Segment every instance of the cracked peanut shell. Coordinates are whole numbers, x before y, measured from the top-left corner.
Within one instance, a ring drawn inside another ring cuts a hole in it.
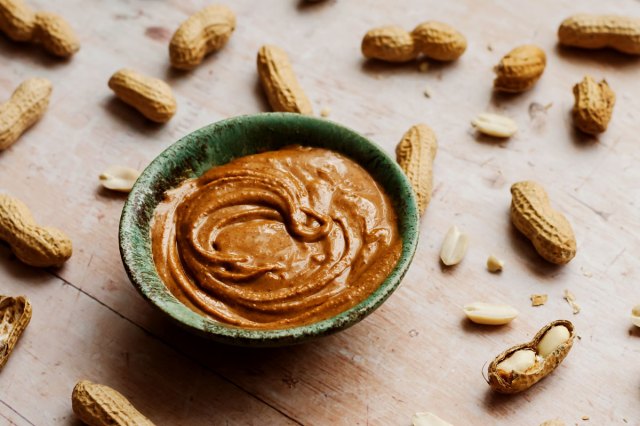
[[[512,199],[510,215],[513,225],[530,240],[539,254],[549,262],[560,265],[568,263],[576,255],[576,239],[570,223],[562,213],[552,208],[547,194],[543,187],[534,181],[522,181],[512,185],[511,189]]]
[[[419,124],[412,127],[406,132],[396,148],[396,158],[397,162],[407,177],[415,193],[419,211],[421,215],[425,212],[431,199],[433,184],[433,164],[437,151],[438,146],[435,134],[431,128],[424,124]]]
[[[515,48],[502,58],[498,65],[494,69],[496,76],[494,83],[494,89],[498,91],[516,93],[522,92],[531,89],[536,83],[543,73],[546,65],[546,56],[543,50],[536,46],[532,45],[524,45]]]
[[[573,92],[575,99],[573,110],[573,120],[576,127],[582,131],[589,134],[597,134],[606,131],[611,118],[616,99],[615,94],[604,79],[599,84],[591,76],[585,76],[584,79],[573,87]]]
[[[543,327],[534,337],[530,342],[514,346],[506,350],[497,356],[491,363],[488,368],[489,384],[492,389],[500,393],[512,394],[526,390],[553,372],[558,365],[563,361],[572,347],[575,334],[574,326],[569,320],[556,320]],[[556,347],[554,351],[537,361],[535,365],[523,373],[513,371],[506,373],[499,371],[497,367],[501,362],[508,358],[515,352],[522,350],[531,350],[537,353],[537,347],[539,342],[549,330],[556,326],[563,326],[567,328],[570,334],[568,339],[563,343]]]
[[[29,300],[24,296],[13,297],[0,295],[0,370],[5,366],[17,342],[29,323],[32,315],[32,309]]]

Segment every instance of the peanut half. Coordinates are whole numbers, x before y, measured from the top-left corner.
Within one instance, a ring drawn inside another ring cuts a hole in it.
[[[419,412],[415,413],[412,419],[412,426],[452,426],[451,424],[443,420],[434,414],[429,412]]]
[[[465,255],[468,247],[468,238],[467,234],[463,233],[454,225],[448,231],[443,241],[440,252],[440,258],[443,264],[447,266],[451,266],[456,265],[461,262]]]
[[[42,78],[30,78],[21,83],[16,89],[8,101],[0,105],[0,151],[7,148],[17,141],[22,134],[39,120],[44,114],[48,106],[52,90],[52,85],[49,80]]]
[[[590,76],[585,76],[584,79],[573,87],[573,91],[575,99],[573,110],[573,120],[576,127],[582,131],[589,134],[597,134],[606,131],[611,117],[616,98],[614,93],[605,80],[598,83]]]
[[[424,124],[419,124],[412,127],[406,132],[396,148],[396,158],[397,162],[409,180],[416,196],[419,211],[421,215],[425,212],[431,200],[433,184],[433,164],[437,151],[438,146],[435,134],[431,128]]]
[[[35,12],[21,0],[1,0],[0,5],[0,30],[13,40],[18,41],[29,41],[40,44],[46,50],[53,55],[65,58],[70,57],[79,50],[80,45],[72,28],[61,16],[47,12]]]
[[[72,394],[72,407],[74,412],[79,419],[90,426],[153,426],[154,424],[134,407],[124,396],[115,390],[107,386],[90,382],[91,381],[83,380],[77,383],[74,388]]]
[[[558,30],[558,36],[560,44],[567,46],[591,49],[611,48],[627,54],[640,55],[640,19],[623,16],[578,14],[565,19],[561,24]]]
[[[496,273],[502,271],[504,267],[504,261],[500,259],[493,255],[490,255],[487,260],[486,267],[487,265],[487,269],[489,272]]]
[[[494,90],[499,91],[517,93],[531,89],[542,75],[546,65],[546,56],[543,50],[536,46],[532,45],[524,45],[515,48],[502,58],[498,65],[494,69],[496,76],[494,83]]]
[[[386,26],[373,29],[367,32],[363,38],[361,46],[362,53],[366,58],[375,59],[391,62],[407,62],[415,59],[422,55],[428,58],[443,61],[452,61],[457,59],[465,52],[467,45],[466,38],[459,32],[448,24],[434,21],[430,21],[419,24],[411,33],[398,26]]]
[[[32,315],[32,309],[29,300],[23,296],[12,297],[0,295],[0,370],[4,367],[18,340],[29,323]]]
[[[524,181],[513,184],[511,188],[512,199],[511,210],[511,219],[516,228],[532,242],[537,252],[546,260],[555,264],[566,264],[576,255],[576,241],[572,227],[564,215],[551,207],[547,193],[541,185],[531,181]]]
[[[133,186],[140,175],[140,171],[127,167],[113,165],[115,166],[111,166],[99,175],[99,179],[103,187],[112,190],[126,193],[130,192]]]
[[[72,244],[68,237],[61,231],[55,228],[42,227],[36,223],[30,211],[26,205],[17,199],[4,194],[0,194],[0,239],[8,243],[18,259],[31,266],[42,267],[56,266],[60,265],[70,258],[72,254]]]
[[[479,132],[493,137],[502,138],[509,138],[517,132],[518,128],[516,123],[510,118],[496,114],[488,113],[480,113],[471,123]]]
[[[176,112],[177,106],[170,86],[162,80],[146,76],[129,69],[121,69],[112,75],[107,85],[112,89],[116,96],[139,111],[147,118],[155,122],[164,123],[170,120]]]
[[[512,347],[503,352],[494,359],[488,367],[489,383],[492,389],[501,393],[516,393],[526,390],[551,373],[565,358],[572,346],[575,335],[573,324],[566,320],[557,320],[543,327],[530,342]]]
[[[171,65],[176,68],[188,70],[194,68],[199,65],[207,54],[222,49],[232,35],[236,25],[236,18],[234,12],[225,5],[210,5],[191,16],[181,24],[174,34],[169,45],[169,53]]]
[[[493,304],[481,302],[475,302],[470,304],[465,305],[463,309],[467,317],[474,323],[485,325],[503,325],[509,323],[519,315],[519,312],[514,308],[508,305],[500,304]]]
[[[277,46],[269,45],[264,45],[259,50],[257,57],[257,68],[261,84],[267,96],[269,102],[273,110],[279,112],[288,112],[299,113],[309,115],[313,113],[311,104],[302,89],[296,77],[286,52]]]

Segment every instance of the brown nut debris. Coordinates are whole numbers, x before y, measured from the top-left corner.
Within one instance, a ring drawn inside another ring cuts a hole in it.
[[[259,50],[257,57],[257,68],[262,87],[266,94],[269,102],[273,110],[279,112],[288,112],[299,113],[309,115],[313,113],[311,104],[301,87],[296,77],[286,52],[277,46],[269,45],[264,45]]]
[[[107,386],[90,382],[91,381],[83,380],[77,383],[74,388],[72,394],[72,407],[74,412],[78,418],[89,426],[153,426],[154,424],[141,413],[121,394],[115,390]]]
[[[30,78],[21,83],[16,89],[8,101],[0,105],[0,151],[7,148],[17,141],[24,132],[38,121],[44,114],[48,106],[52,90],[52,85],[49,80],[42,78]]]
[[[445,23],[433,21],[429,21],[420,24],[412,31],[411,36],[413,37],[417,51],[427,57],[433,59],[441,61],[452,61],[458,59],[465,51],[467,47],[467,42],[465,36],[451,26]]]
[[[107,85],[112,89],[116,96],[139,111],[146,117],[155,122],[164,123],[170,120],[176,112],[177,107],[175,98],[169,85],[162,80],[146,76],[129,69],[121,69],[112,75]]]
[[[543,50],[536,46],[532,45],[524,45],[515,48],[502,58],[500,62],[494,69],[496,76],[494,83],[494,90],[499,91],[517,93],[531,89],[542,75],[546,65],[546,56]]]
[[[640,55],[640,19],[623,16],[578,14],[565,19],[561,24],[558,30],[558,36],[560,44],[567,46],[591,49],[611,48],[627,54]]]
[[[29,41],[32,39],[35,26],[35,13],[23,0],[0,0],[0,32],[4,33],[11,39],[15,41]]]
[[[573,91],[575,99],[573,110],[573,120],[576,127],[582,131],[589,134],[597,134],[606,131],[611,117],[616,98],[614,93],[605,80],[598,83],[590,76],[585,76],[584,79],[573,87]]]
[[[201,63],[204,57],[208,54],[222,49],[228,41],[236,27],[236,18],[234,12],[225,5],[211,5],[190,16],[190,17],[181,24],[174,34],[169,45],[169,53],[171,65],[176,68],[188,70],[194,68]]]
[[[572,347],[575,333],[573,324],[567,320],[555,320],[541,329],[530,342],[514,346],[501,353],[491,363],[488,368],[489,384],[492,389],[500,393],[505,393],[509,394],[524,391],[551,373],[564,359]],[[535,358],[531,365],[524,371],[503,371],[498,366],[518,351],[531,351],[535,353]],[[568,333],[568,337],[561,342],[557,342],[549,353],[542,352],[540,348],[546,344],[542,343],[546,333],[557,327],[565,327],[564,333]]]
[[[409,180],[416,196],[419,211],[421,215],[425,212],[431,199],[433,184],[433,164],[437,151],[438,146],[435,134],[431,128],[424,124],[419,124],[410,128],[404,135],[402,139],[396,148],[396,159],[399,165]]]
[[[511,219],[516,228],[526,236],[533,244],[537,252],[546,260],[555,264],[566,264],[576,255],[576,239],[571,225],[563,214],[551,207],[547,193],[541,185],[531,181],[524,181],[513,184],[511,188],[512,199],[511,210]]]
[[[43,227],[37,224],[27,206],[19,200],[4,194],[0,194],[0,240],[7,242],[17,258],[28,265],[39,267],[59,266],[72,256],[72,245],[70,239],[61,231],[55,228]]]
[[[373,29],[367,32],[362,40],[361,51],[366,58],[375,59],[391,62],[407,62],[416,58],[418,53],[415,47],[414,40],[411,34],[402,28],[397,26],[386,26]]]
[[[32,309],[29,300],[23,296],[12,297],[0,295],[0,371],[7,362],[17,342],[29,323],[32,315]]]

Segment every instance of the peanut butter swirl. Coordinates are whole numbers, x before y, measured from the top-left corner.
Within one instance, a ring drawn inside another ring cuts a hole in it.
[[[161,278],[175,296],[193,309],[222,322],[246,328],[277,329],[306,324],[330,317],[359,303],[377,288],[395,266],[401,249],[394,210],[387,195],[365,170],[348,158],[326,149],[295,146],[274,151],[243,157],[225,165],[213,168],[199,178],[186,181],[177,188],[169,192],[157,208],[152,227],[152,238],[154,261]]]

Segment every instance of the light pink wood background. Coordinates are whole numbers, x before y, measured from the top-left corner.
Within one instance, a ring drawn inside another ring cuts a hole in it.
[[[2,294],[25,294],[33,301],[33,320],[0,376],[0,423],[23,425],[75,425],[69,397],[76,381],[84,377],[116,388],[159,425],[264,424],[344,425],[408,425],[414,411],[432,411],[456,425],[535,425],[557,416],[574,425],[586,414],[593,425],[640,424],[640,333],[629,325],[630,308],[640,301],[640,235],[639,60],[609,52],[569,51],[556,47],[556,29],[563,17],[582,11],[640,16],[638,1],[430,1],[340,0],[305,6],[296,0],[228,1],[238,16],[238,28],[227,47],[189,74],[175,73],[168,68],[167,43],[178,23],[207,3],[203,1],[147,1],[29,0],[32,5],[63,14],[78,32],[83,48],[68,64],[53,59],[37,48],[15,44],[0,36],[0,97],[4,100],[25,77],[42,76],[53,80],[54,90],[49,112],[18,143],[0,155],[0,189],[24,199],[41,223],[63,228],[74,241],[74,257],[60,270],[35,270],[19,263],[6,247],[0,248],[0,289]],[[120,261],[117,240],[118,219],[125,198],[100,189],[96,176],[111,163],[142,168],[174,141],[201,126],[231,116],[269,110],[255,77],[255,54],[262,43],[275,43],[288,51],[301,82],[316,109],[331,108],[331,119],[369,135],[391,154],[405,130],[422,121],[435,128],[440,145],[435,168],[435,196],[422,223],[420,246],[403,284],[380,309],[352,329],[316,342],[291,348],[256,350],[220,346],[194,337],[175,327],[143,301],[128,281]],[[491,393],[481,374],[486,363],[508,346],[528,340],[543,324],[560,317],[573,320],[581,338],[557,372],[524,394],[504,398]],[[393,66],[365,63],[359,51],[361,37],[370,27],[396,23],[408,29],[427,19],[443,20],[462,30],[469,40],[468,52],[453,65],[432,65],[427,73],[420,73],[416,64]],[[555,205],[569,216],[578,237],[578,255],[569,265],[559,268],[546,265],[509,223],[510,183],[533,178],[546,186]],[[113,71],[126,66],[169,81],[180,105],[174,119],[165,126],[153,125],[111,95],[106,83]],[[573,85],[586,74],[606,79],[619,96],[609,131],[597,139],[575,134],[570,119]],[[548,52],[547,70],[533,91],[517,96],[492,96],[492,67],[511,47],[534,42]],[[475,300],[510,303],[522,312],[510,326],[489,329],[464,321],[461,306]],[[500,112],[517,120],[521,131],[510,140],[499,143],[475,136],[468,122],[481,111]],[[456,269],[441,270],[437,253],[444,234],[453,223],[471,235],[469,254]],[[501,275],[486,273],[484,262],[491,252],[507,260]],[[565,288],[574,292],[583,311],[575,317],[561,297]],[[549,302],[544,307],[531,308],[530,293],[549,293]],[[552,105],[545,114],[529,114],[530,104]],[[427,85],[432,98],[422,95]]]

